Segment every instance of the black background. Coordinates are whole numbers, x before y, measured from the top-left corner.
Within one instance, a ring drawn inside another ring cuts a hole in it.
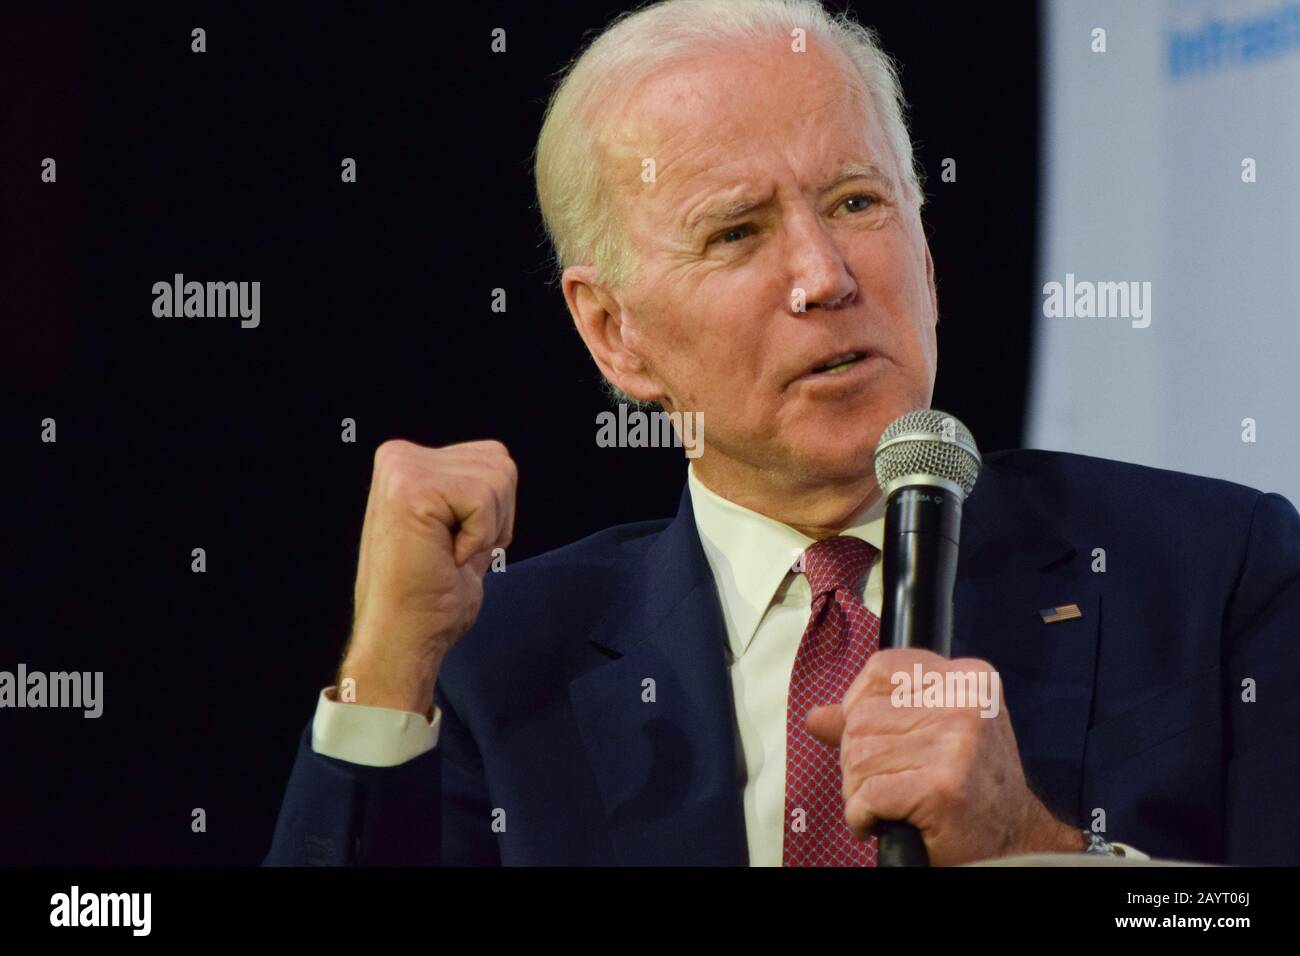
[[[519,513],[510,560],[531,556],[617,522],[671,515],[686,475],[681,451],[595,447],[595,414],[609,406],[550,276],[529,161],[553,75],[622,4],[566,4],[390,5],[55,6],[4,14],[0,38],[0,275],[3,499],[0,669],[104,671],[104,716],[88,721],[77,711],[0,709],[0,864],[247,864],[264,855],[299,736],[335,666],[349,627],[352,580],[373,448],[391,436],[434,445],[485,437],[503,439],[520,465]],[[862,4],[859,13],[900,61],[918,153],[928,180],[925,220],[939,278],[941,358],[934,404],[963,418],[986,450],[1020,444],[1035,285],[1039,14],[1033,3],[902,2]],[[261,281],[261,327],[242,330],[237,319],[155,319],[151,286],[179,272],[199,281]],[[57,184],[39,182],[43,157],[58,159]],[[358,183],[340,183],[342,158],[358,160]],[[57,444],[39,441],[44,417],[57,419]],[[492,28],[507,30],[507,53],[489,51]],[[207,29],[207,53],[190,52],[193,27]],[[940,181],[942,158],[957,159],[958,182]],[[207,573],[190,572],[192,548],[206,548]],[[342,418],[357,420],[357,443],[340,441]],[[206,809],[207,833],[190,832],[193,808]],[[489,309],[495,287],[507,290],[508,312]]]

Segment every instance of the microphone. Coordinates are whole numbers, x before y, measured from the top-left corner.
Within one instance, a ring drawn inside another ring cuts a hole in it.
[[[949,658],[951,653],[953,589],[955,583],[963,502],[974,486],[983,462],[969,430],[956,418],[935,408],[906,412],[884,430],[873,457],[878,485],[886,500],[884,535],[880,648],[923,648]],[[929,866],[928,855],[919,829],[903,821],[881,821],[877,827],[877,866]]]

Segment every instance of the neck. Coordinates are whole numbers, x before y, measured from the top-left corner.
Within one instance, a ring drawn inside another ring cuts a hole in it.
[[[880,493],[873,474],[860,475],[832,480],[807,476],[780,475],[755,469],[743,470],[722,466],[715,460],[713,467],[702,466],[703,457],[691,464],[697,478],[710,490],[729,501],[778,521],[815,540],[819,540],[836,535],[850,525],[855,517],[878,500]]]

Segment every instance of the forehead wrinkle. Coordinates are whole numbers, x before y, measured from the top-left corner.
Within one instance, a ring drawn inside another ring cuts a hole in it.
[[[741,196],[730,198],[720,198],[717,192],[711,194],[700,203],[694,204],[687,210],[683,224],[686,231],[693,231],[707,222],[724,222],[738,217],[770,204],[772,199],[772,190],[766,197],[752,196]],[[746,187],[737,187],[724,190],[721,193],[735,193]]]
[[[843,164],[837,174],[822,184],[820,191],[825,192],[853,179],[875,179],[883,181],[893,187],[893,180],[887,169],[873,161],[867,160],[853,160]]]
[[[708,222],[724,222],[770,204],[777,189],[774,185],[762,196],[761,188],[740,182],[720,186],[702,199],[689,204],[676,220],[686,232],[693,232]],[[867,108],[860,113],[863,137],[860,147],[862,158],[846,162],[834,173],[818,184],[805,190],[806,193],[824,193],[853,178],[869,178],[879,180],[887,185],[892,194],[895,187],[887,154],[876,161],[872,132],[874,113],[867,99]],[[818,105],[804,110],[794,119],[805,124],[816,124],[820,116],[833,109],[844,107],[846,99],[861,109],[863,105],[859,90],[855,84],[846,83]],[[722,168],[721,164],[701,166],[701,171],[707,173]],[[722,144],[712,143],[706,152],[715,152]],[[806,142],[806,138],[798,137],[798,143]],[[731,139],[745,139],[744,134]]]
[[[662,198],[659,188],[664,180],[664,173],[675,168],[690,153],[672,151],[668,147],[690,131],[674,126],[665,132],[633,114],[625,112],[623,121],[608,124],[595,139],[597,154],[595,159],[609,190],[608,214],[620,220],[626,230],[639,231],[638,225],[646,214],[646,202],[651,206],[651,218],[656,201]],[[655,181],[647,184],[642,177],[646,158],[654,162]],[[646,149],[646,143],[656,143],[653,149]]]
[[[614,111],[623,118],[607,127],[606,155],[627,173],[616,177],[626,200],[649,200],[654,207],[667,200],[666,213],[687,233],[696,231],[704,222],[732,218],[772,201],[777,186],[771,186],[765,198],[756,182],[719,183],[706,198],[692,203],[688,190],[685,210],[673,213],[672,186],[686,186],[701,173],[707,175],[732,164],[707,162],[732,144],[760,135],[801,127],[815,131],[827,125],[826,114],[850,106],[862,135],[861,150],[876,159],[876,112],[870,96],[862,87],[860,79],[832,54],[829,58],[824,54],[806,61],[818,74],[828,66],[843,79],[820,92],[811,106],[805,100],[783,116],[769,116],[764,128],[754,129],[752,116],[730,103],[720,88],[700,88],[698,71],[652,73],[624,93],[622,108]],[[861,162],[856,173],[883,181],[893,190],[888,158],[879,157],[880,163]],[[647,113],[627,108],[657,86],[667,101]],[[656,181],[671,188],[647,195],[645,189],[654,187],[642,181],[643,160],[654,159]],[[849,177],[844,168],[817,188],[829,190]],[[736,88],[753,75],[727,75],[725,86]]]
[[[714,222],[721,223],[737,218],[745,214],[770,205],[776,190],[775,186],[766,196],[742,195],[728,198],[728,194],[743,191],[746,187],[740,185],[720,190],[710,195],[700,202],[692,205],[686,212],[683,225],[688,232],[695,230],[706,223]],[[861,178],[879,179],[892,185],[890,178],[884,169],[872,161],[853,160],[843,164],[835,173],[809,191],[819,194],[827,192],[851,180]]]
[[[716,196],[720,191],[734,193],[746,187],[741,183],[719,183],[714,177],[719,169],[732,163],[720,160],[711,162],[728,144],[741,137],[733,137],[726,142],[702,141],[698,128],[672,123],[666,132],[654,127],[647,129],[642,123],[642,137],[626,137],[618,149],[606,151],[612,157],[621,152],[622,158],[614,161],[627,163],[629,171],[624,191],[634,198],[650,199],[652,206],[662,202],[663,213],[675,222],[695,208],[699,195]],[[646,183],[641,179],[642,163],[646,159],[654,160],[654,183]],[[634,140],[643,143],[650,141],[656,144],[653,150],[637,150]],[[701,177],[710,180],[701,186],[694,185]],[[684,202],[686,213],[676,212]]]

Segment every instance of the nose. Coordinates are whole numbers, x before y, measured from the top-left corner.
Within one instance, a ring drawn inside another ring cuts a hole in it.
[[[790,306],[792,314],[799,314],[799,290],[803,290],[803,301],[806,311],[816,308],[835,309],[854,300],[859,286],[851,274],[839,248],[830,232],[810,209],[796,216],[791,223],[787,238],[791,280]]]

